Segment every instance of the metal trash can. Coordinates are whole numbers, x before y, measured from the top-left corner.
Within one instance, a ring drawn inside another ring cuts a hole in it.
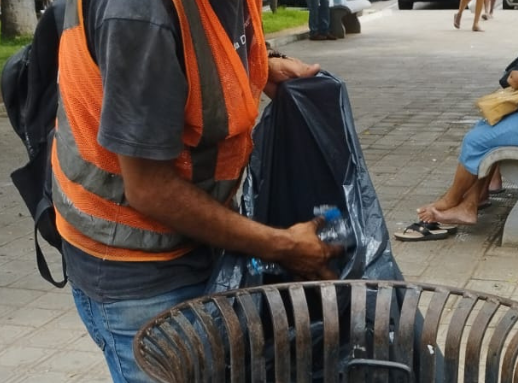
[[[515,367],[518,355],[518,302],[492,295],[442,286],[386,281],[346,281],[306,282],[272,285],[236,290],[192,300],[176,306],[156,317],[141,329],[134,340],[134,350],[137,362],[144,371],[159,382],[354,382],[466,382],[507,383],[518,382],[518,371]]]

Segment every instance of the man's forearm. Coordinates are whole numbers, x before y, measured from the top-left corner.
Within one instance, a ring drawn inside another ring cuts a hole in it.
[[[204,243],[231,250],[235,250],[267,259],[276,260],[279,255],[293,246],[289,233],[285,230],[279,230],[258,223],[246,218],[222,205],[202,190],[177,176],[169,169],[170,165],[160,164],[155,161],[125,159],[132,162],[125,175],[126,195],[131,206],[142,213],[184,235]],[[147,172],[143,174],[142,161],[147,162]]]

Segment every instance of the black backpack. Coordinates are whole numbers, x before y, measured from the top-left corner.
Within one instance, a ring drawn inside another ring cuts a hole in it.
[[[38,268],[43,278],[57,287],[64,287],[67,281],[64,258],[61,252],[61,237],[56,228],[54,208],[52,202],[52,174],[50,156],[58,103],[58,89],[57,84],[59,39],[61,35],[65,10],[65,1],[57,0],[44,12],[37,25],[32,43],[27,45],[7,60],[1,75],[1,89],[7,114],[13,128],[23,142],[28,152],[29,162],[24,166],[14,171],[10,176],[29,210],[35,222],[35,246]],[[52,246],[60,252],[63,260],[63,280],[58,282],[52,276],[38,241],[38,233]]]
[[[500,85],[504,88],[509,87],[507,80],[509,76],[511,71],[516,70],[518,70],[518,57],[515,59],[505,68],[504,73],[502,77],[499,81]]]

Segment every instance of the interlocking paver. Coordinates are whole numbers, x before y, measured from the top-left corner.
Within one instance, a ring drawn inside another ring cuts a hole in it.
[[[53,372],[61,372],[66,373],[71,377],[77,374],[89,372],[91,368],[99,362],[97,353],[78,351],[64,350],[62,351],[58,351],[45,361],[43,367]],[[39,366],[35,366],[36,369]]]
[[[278,48],[285,53],[308,62],[320,62],[323,67],[346,80],[355,119],[355,124],[390,233],[414,221],[416,207],[432,201],[447,189],[455,170],[460,142],[464,134],[479,117],[473,102],[475,98],[496,89],[498,76],[516,53],[515,27],[518,23],[518,11],[498,11],[498,19],[484,23],[486,33],[472,33],[467,26],[455,31],[451,25],[452,11],[431,10],[399,11],[385,10],[376,15],[362,16],[362,33],[331,42],[298,41]],[[9,172],[24,162],[27,155],[4,115],[0,120],[0,228],[0,381],[8,383],[37,382],[107,383],[111,381],[100,351],[89,338],[73,307],[69,288],[58,290],[42,280],[35,270],[34,241],[30,217],[8,176]],[[458,286],[518,299],[518,262],[515,249],[498,247],[502,221],[518,195],[518,189],[506,184],[508,192],[493,199],[493,206],[484,212],[477,226],[461,228],[455,237],[442,241],[412,244],[392,241],[393,252],[405,276],[412,280]],[[55,254],[49,259],[52,270],[60,273],[60,257]]]
[[[7,368],[16,369],[20,371],[28,370],[37,363],[42,360],[47,358],[56,351],[52,350],[25,346],[16,346],[7,347],[4,351],[0,352],[0,366]]]

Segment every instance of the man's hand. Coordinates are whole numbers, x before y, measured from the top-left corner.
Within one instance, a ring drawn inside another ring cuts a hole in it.
[[[510,86],[515,90],[518,90],[518,70],[514,70],[512,71],[511,71],[509,76],[508,77],[507,81]]]
[[[266,95],[271,98],[275,96],[277,85],[282,82],[289,79],[303,77],[310,77],[316,75],[320,69],[320,64],[315,64],[309,65],[297,59],[288,57],[284,58],[279,58],[275,57],[273,58],[269,58],[268,62],[269,74],[268,81],[264,89]]]
[[[323,218],[318,218],[310,222],[295,225],[287,229],[279,229],[263,225],[228,209],[203,191],[177,175],[173,169],[170,161],[156,161],[123,156],[119,155],[119,160],[125,188],[125,196],[129,205],[144,215],[194,240],[220,248],[242,252],[251,256],[258,256],[267,261],[277,262],[295,274],[307,279],[336,279],[336,275],[328,268],[328,261],[343,250],[336,246],[331,246],[320,241],[316,234],[317,229],[324,223]]]
[[[324,219],[320,217],[309,222],[297,224],[287,229],[294,243],[294,247],[280,255],[277,262],[292,273],[304,279],[313,280],[326,280],[337,279],[338,277],[334,272],[329,269],[329,259],[339,256],[344,250],[342,246],[326,244],[319,239],[316,233],[319,228],[324,224]]]

